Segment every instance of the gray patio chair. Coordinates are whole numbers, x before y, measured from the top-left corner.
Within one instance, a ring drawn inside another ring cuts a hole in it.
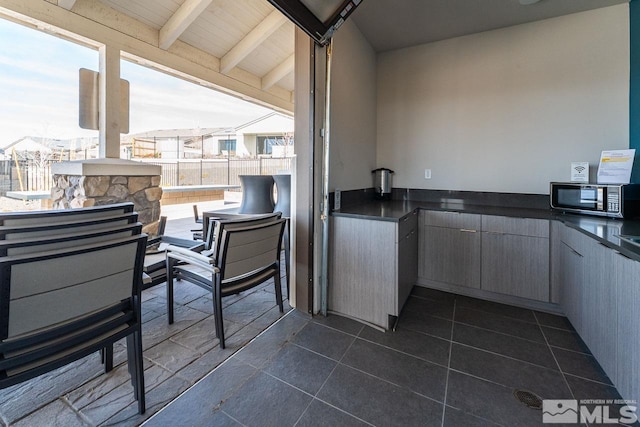
[[[167,303],[169,324],[173,323],[173,278],[188,281],[212,292],[216,334],[221,349],[225,349],[224,329],[221,298],[239,293],[259,285],[272,278],[274,282],[276,299],[280,312],[283,312],[282,294],[280,276],[280,254],[282,238],[285,223],[285,219],[277,219],[265,223],[233,227],[223,227],[216,246],[220,249],[210,257],[179,247],[169,247],[167,251]]]
[[[130,202],[96,206],[78,209],[46,210],[19,212],[0,213],[0,226],[26,226],[47,225],[84,222],[85,221],[98,220],[126,214],[130,214],[134,212],[134,204]]]
[[[142,268],[147,236],[143,234],[60,250],[56,250],[4,257],[0,258],[0,302],[2,309],[0,320],[0,388],[4,388],[30,379],[84,357],[93,352],[112,347],[113,343],[126,337],[129,369],[140,414],[145,412],[145,400],[141,334],[141,306]]]

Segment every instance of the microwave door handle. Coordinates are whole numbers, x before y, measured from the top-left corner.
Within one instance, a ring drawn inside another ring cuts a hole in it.
[[[603,211],[604,209],[604,195],[605,189],[603,188],[597,188],[597,210],[599,211]]]

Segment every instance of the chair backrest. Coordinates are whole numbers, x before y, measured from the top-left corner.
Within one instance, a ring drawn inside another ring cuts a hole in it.
[[[137,223],[114,226],[106,229],[73,232],[73,229],[67,229],[70,233],[50,236],[33,236],[29,238],[4,240],[0,240],[0,257],[18,255],[39,252],[66,249],[84,245],[104,242],[115,239],[141,234],[142,228],[142,224],[138,222]]]
[[[65,217],[66,221],[50,223],[45,221],[47,218],[41,218],[37,224],[0,226],[0,240],[25,239],[36,239],[40,237],[82,232],[89,232],[111,228],[115,226],[121,226],[136,223],[139,217],[135,211],[130,213],[120,213],[98,218],[75,220],[68,221],[70,217]]]
[[[90,245],[79,246],[69,249],[0,258],[0,304],[3,313],[0,317],[0,384],[14,383],[30,378],[81,357],[104,346],[107,338],[120,339],[127,329],[140,323],[139,307],[142,282],[142,267],[147,236],[142,234]]]
[[[273,267],[279,268],[279,262],[282,236],[286,219],[278,219],[265,223],[233,228],[226,227],[222,231],[218,266],[223,284],[230,281],[241,280],[245,277]]]
[[[119,215],[134,213],[134,205],[130,202],[122,203],[89,207],[89,208],[37,211],[0,213],[0,226],[28,226],[44,224],[52,224],[74,222],[79,222],[107,218]]]
[[[211,219],[208,229],[207,236],[205,236],[205,248],[210,249],[211,251],[211,257],[215,260],[217,260],[217,255],[220,251],[220,248],[222,232],[226,229],[240,228],[253,225],[257,225],[267,223],[281,218],[281,212],[274,212],[276,213],[261,214],[246,216],[239,216],[235,218],[221,219]]]

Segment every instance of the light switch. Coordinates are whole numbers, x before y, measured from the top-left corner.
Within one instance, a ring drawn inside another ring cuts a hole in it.
[[[425,169],[424,176],[425,179],[431,179],[431,169]]]

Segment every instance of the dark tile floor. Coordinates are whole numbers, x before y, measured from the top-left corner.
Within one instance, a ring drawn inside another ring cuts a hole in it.
[[[147,426],[189,425],[196,426],[220,425],[273,426],[348,426],[355,425],[406,426],[486,426],[491,425],[514,426],[542,425],[542,411],[526,407],[513,396],[516,389],[528,390],[545,399],[594,399],[619,397],[614,387],[566,319],[558,316],[416,287],[402,314],[396,331],[384,333],[339,316],[310,318],[293,311],[283,318],[148,421]]]

